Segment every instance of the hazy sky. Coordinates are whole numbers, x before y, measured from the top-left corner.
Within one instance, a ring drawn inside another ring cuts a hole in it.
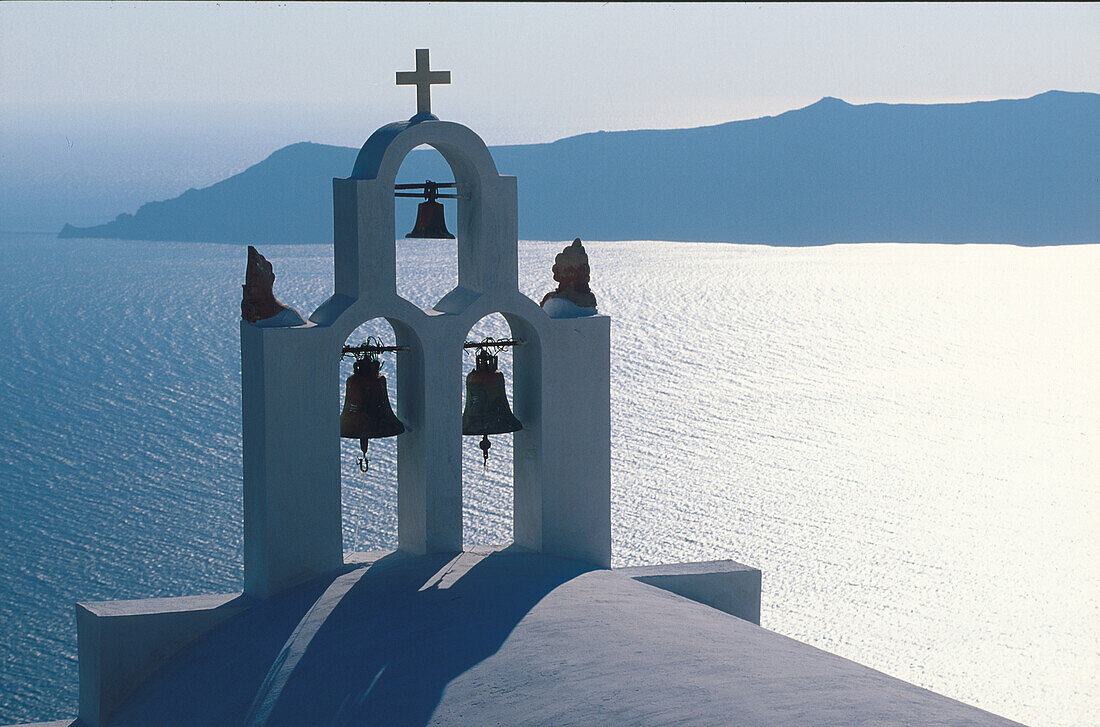
[[[433,67],[452,71],[452,86],[433,89],[433,109],[440,117],[468,124],[491,144],[535,142],[601,129],[688,127],[779,113],[831,94],[851,102],[938,102],[1030,96],[1050,89],[1100,91],[1100,5],[942,4],[841,5],[771,4],[451,4],[37,3],[1,2],[0,9],[0,148],[7,178],[26,184],[73,173],[97,178],[96,160],[114,159],[111,179],[162,194],[211,183],[296,140],[359,145],[377,126],[415,113],[414,89],[394,86],[394,71],[413,69],[415,47],[430,47]]]

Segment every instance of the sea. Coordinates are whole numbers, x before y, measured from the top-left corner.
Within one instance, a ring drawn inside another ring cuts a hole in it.
[[[586,243],[599,310],[612,317],[612,511],[615,566],[731,558],[763,570],[762,626],[1028,725],[1075,727],[1100,723],[1100,245],[1034,247],[879,243],[812,247],[638,241]],[[239,318],[246,252],[240,245],[57,239],[5,233],[0,244],[0,723],[75,717],[77,701],[75,602],[235,591],[242,587],[242,493]],[[372,441],[369,472],[358,470],[355,441],[344,442],[342,485],[344,550],[392,549],[396,543],[395,447],[393,439]],[[508,542],[511,531],[511,444],[498,436],[485,469],[474,436],[464,446],[464,534],[466,545]],[[331,245],[260,245],[276,271],[276,296],[308,316],[333,290]],[[457,283],[454,243],[398,240],[399,293],[429,308]],[[520,288],[536,300],[554,286],[549,268],[564,242],[520,242]],[[376,319],[351,335],[353,344],[372,334],[393,341],[388,324]],[[496,314],[478,324],[471,336],[509,334]]]

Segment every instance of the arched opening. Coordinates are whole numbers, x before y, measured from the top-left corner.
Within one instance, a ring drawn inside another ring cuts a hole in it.
[[[344,437],[340,439],[341,517],[344,552],[350,552],[398,548],[397,487],[397,436],[368,438],[368,450],[364,458],[359,439]],[[395,330],[385,318],[372,318],[356,328],[344,342],[344,347],[354,347],[377,340],[385,346],[396,346]],[[380,374],[385,378],[386,397],[393,412],[397,413],[397,355],[410,355],[406,352],[382,352],[377,355],[381,365]],[[357,397],[348,388],[348,381],[354,370],[356,356],[349,354],[342,357],[339,365],[341,414],[343,419],[348,406],[348,396]]]
[[[491,444],[487,461],[479,445],[482,435],[463,435],[462,440],[462,493],[463,547],[511,543],[513,538],[514,498],[514,434],[493,434],[488,436]],[[466,341],[479,342],[488,337],[501,340],[513,337],[512,330],[504,316],[499,313],[493,313],[482,318],[467,332]],[[515,399],[514,376],[515,356],[513,348],[506,348],[497,355],[498,370],[503,374],[506,395],[513,412]],[[466,349],[463,358],[463,378],[458,384],[462,387],[463,413],[467,407],[466,376],[474,369],[477,349]]]
[[[442,205],[446,229],[457,239],[408,238],[418,218],[418,208],[425,198],[395,197],[396,288],[399,295],[424,309],[431,309],[436,302],[458,285],[458,224],[457,199],[441,196],[436,201]],[[439,183],[456,181],[454,173],[442,155],[432,147],[425,144],[412,150],[404,159],[398,171],[395,185],[423,184],[428,180]],[[456,194],[454,188],[440,188],[439,195]],[[401,194],[418,194],[419,190],[399,190]]]

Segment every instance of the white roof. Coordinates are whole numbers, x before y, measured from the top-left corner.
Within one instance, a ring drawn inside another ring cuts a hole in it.
[[[482,551],[453,555],[369,555],[334,579],[325,578],[255,605],[183,651],[148,682],[109,720],[112,725],[266,724],[271,725],[635,725],[1006,725],[1014,723],[785,637],[712,608],[637,581],[622,573],[535,553]]]

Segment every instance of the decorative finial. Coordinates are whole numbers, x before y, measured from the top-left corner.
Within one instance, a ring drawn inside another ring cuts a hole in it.
[[[576,238],[573,243],[556,256],[552,269],[554,280],[559,283],[558,287],[545,295],[540,304],[550,317],[557,318],[581,317],[596,314],[596,299],[589,285],[591,273],[587,254],[579,238]]]
[[[248,248],[248,257],[241,306],[241,316],[246,322],[267,326],[289,326],[305,324],[304,319],[293,309],[280,302],[273,294],[273,285],[275,277],[271,263],[251,245]]]
[[[396,85],[415,85],[417,92],[417,116],[431,116],[430,85],[437,84],[450,84],[450,71],[430,71],[429,49],[417,49],[415,53],[416,63],[416,71],[396,72]]]

